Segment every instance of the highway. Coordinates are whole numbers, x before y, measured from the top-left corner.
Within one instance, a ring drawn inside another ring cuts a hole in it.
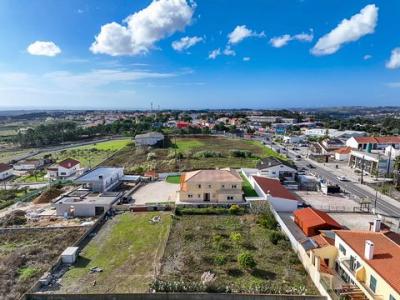
[[[319,166],[319,163],[316,162],[303,157],[299,160],[296,160],[297,153],[291,150],[286,150],[281,146],[276,144],[272,146],[275,150],[280,149],[280,152],[285,154],[297,164],[298,168],[304,167],[315,173],[315,174],[331,183],[339,185],[341,189],[351,194],[356,202],[362,199],[367,199],[371,200],[371,207],[374,207],[376,196],[376,194],[368,191],[358,186],[354,182],[346,181],[340,181],[335,174]],[[378,195],[376,206],[377,210],[387,215],[400,217],[400,205],[396,206],[386,201]],[[315,168],[310,169],[307,165],[312,164]]]

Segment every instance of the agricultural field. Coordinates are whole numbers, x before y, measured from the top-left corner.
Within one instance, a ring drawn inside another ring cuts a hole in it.
[[[172,139],[170,147],[166,148],[145,149],[137,148],[132,144],[126,147],[113,157],[105,162],[104,165],[124,166],[128,172],[137,173],[141,173],[151,169],[155,169],[159,172],[188,171],[188,170],[218,168],[230,167],[234,168],[247,167],[249,168],[254,167],[259,159],[269,156],[275,156],[280,157],[280,155],[264,146],[260,142],[211,136],[203,136],[201,137],[179,137]]]
[[[259,223],[256,215],[187,215],[179,216],[174,220],[167,246],[162,261],[161,273],[153,286],[157,291],[171,291],[171,287],[180,290],[179,283],[196,291],[203,291],[204,275],[208,273],[209,277],[213,278],[205,291],[230,292],[240,292],[251,293],[257,291],[263,293],[288,293],[313,295],[317,292],[296,254],[292,251],[289,243],[279,231],[267,229]]]
[[[34,230],[21,230],[17,232],[4,232],[0,233],[0,272],[1,276],[0,285],[0,299],[10,300],[13,299],[19,299],[46,270],[52,265],[65,248],[73,244],[84,232],[85,228],[71,228],[67,229]]]
[[[35,151],[37,149],[30,148],[28,149],[21,149],[15,150],[17,149],[9,150],[10,149],[2,150],[0,148],[0,163],[8,163],[14,159],[18,158],[19,157],[27,155]]]
[[[82,167],[92,167],[96,166],[106,159],[113,155],[114,153],[131,144],[131,139],[122,139],[120,140],[113,140],[72,148],[67,149],[59,151],[52,152],[42,153],[36,156],[38,158],[51,154],[52,158],[57,162],[61,161],[68,158],[72,158],[80,161]]]
[[[66,293],[129,293],[148,292],[150,283],[154,280],[155,273],[158,268],[172,220],[170,213],[150,212],[144,213],[126,213],[115,217],[107,222],[98,233],[81,252],[77,263],[62,277],[60,289],[55,292]],[[155,216],[161,216],[161,221],[153,224],[149,221]],[[102,272],[89,272],[94,267],[102,268]]]

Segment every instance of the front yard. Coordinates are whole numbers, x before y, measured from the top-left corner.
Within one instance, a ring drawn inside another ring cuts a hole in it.
[[[183,286],[196,290],[204,280],[204,276],[209,272],[208,277],[214,277],[209,291],[225,292],[266,293],[317,294],[316,289],[307,274],[297,256],[291,249],[290,243],[277,231],[268,229],[257,223],[257,216],[247,214],[242,216],[224,215],[215,216],[207,215],[187,215],[179,216],[174,222],[162,262],[161,274],[152,287],[159,291],[171,291],[171,289],[179,290]],[[271,238],[271,234],[278,238]]]
[[[117,216],[107,222],[97,234],[82,251],[77,262],[62,278],[59,292],[64,293],[132,293],[147,292],[152,281],[160,260],[171,224],[171,218],[170,213],[150,212],[148,213],[126,213]],[[161,222],[153,224],[149,221],[156,216],[161,216]],[[103,272],[90,272],[93,267],[101,268]]]

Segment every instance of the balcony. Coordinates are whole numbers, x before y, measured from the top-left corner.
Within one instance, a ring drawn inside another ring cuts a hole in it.
[[[366,300],[368,299],[360,288],[355,285],[350,284],[343,281],[338,274],[332,275],[325,275],[321,273],[320,282],[331,298],[333,300]]]

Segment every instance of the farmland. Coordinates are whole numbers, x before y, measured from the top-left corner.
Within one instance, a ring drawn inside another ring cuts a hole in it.
[[[82,167],[92,167],[96,166],[103,161],[108,158],[116,152],[120,150],[131,143],[131,139],[121,139],[119,140],[112,140],[83,146],[71,148],[59,151],[52,152],[42,153],[36,156],[37,158],[42,157],[50,154],[54,160],[58,162],[68,158],[72,158],[80,161]]]
[[[160,172],[181,171],[200,169],[204,169],[230,167],[234,168],[249,167],[254,167],[259,159],[269,156],[279,156],[279,154],[264,146],[260,142],[247,140],[208,136],[194,137],[181,137],[173,138],[169,147],[167,148],[144,149],[136,148],[133,144],[129,145],[103,164],[105,165],[124,166],[128,172],[139,173],[152,169],[155,169]]]
[[[71,228],[67,229],[53,229],[36,231],[28,230],[21,230],[17,232],[10,232],[0,233],[0,274],[2,274],[0,282],[0,299],[17,299],[30,288],[33,283],[52,265],[65,248],[73,244],[85,230],[84,228]]]
[[[275,245],[269,237],[270,231],[257,223],[255,215],[244,215],[240,216],[224,215],[217,216],[205,215],[183,215],[174,220],[170,235],[162,262],[161,274],[158,282],[183,282],[188,285],[199,284],[203,273],[210,272],[215,275],[214,289],[219,291],[228,289],[233,292],[252,292],[256,287],[267,292],[275,293],[278,289],[280,293],[294,293],[317,294],[316,290],[296,255],[291,249],[289,242],[282,238]],[[252,257],[255,263],[251,268],[243,268],[238,260],[243,253]]]
[[[155,272],[162,254],[171,223],[171,217],[169,213],[141,213],[137,214],[127,213],[117,216],[107,222],[100,231],[81,252],[77,263],[62,277],[60,293],[124,293],[147,292],[150,284],[154,278]],[[161,216],[161,222],[154,224],[148,222],[157,215]],[[99,273],[90,273],[91,267],[100,267],[103,271]],[[92,285],[95,280],[96,285]]]

